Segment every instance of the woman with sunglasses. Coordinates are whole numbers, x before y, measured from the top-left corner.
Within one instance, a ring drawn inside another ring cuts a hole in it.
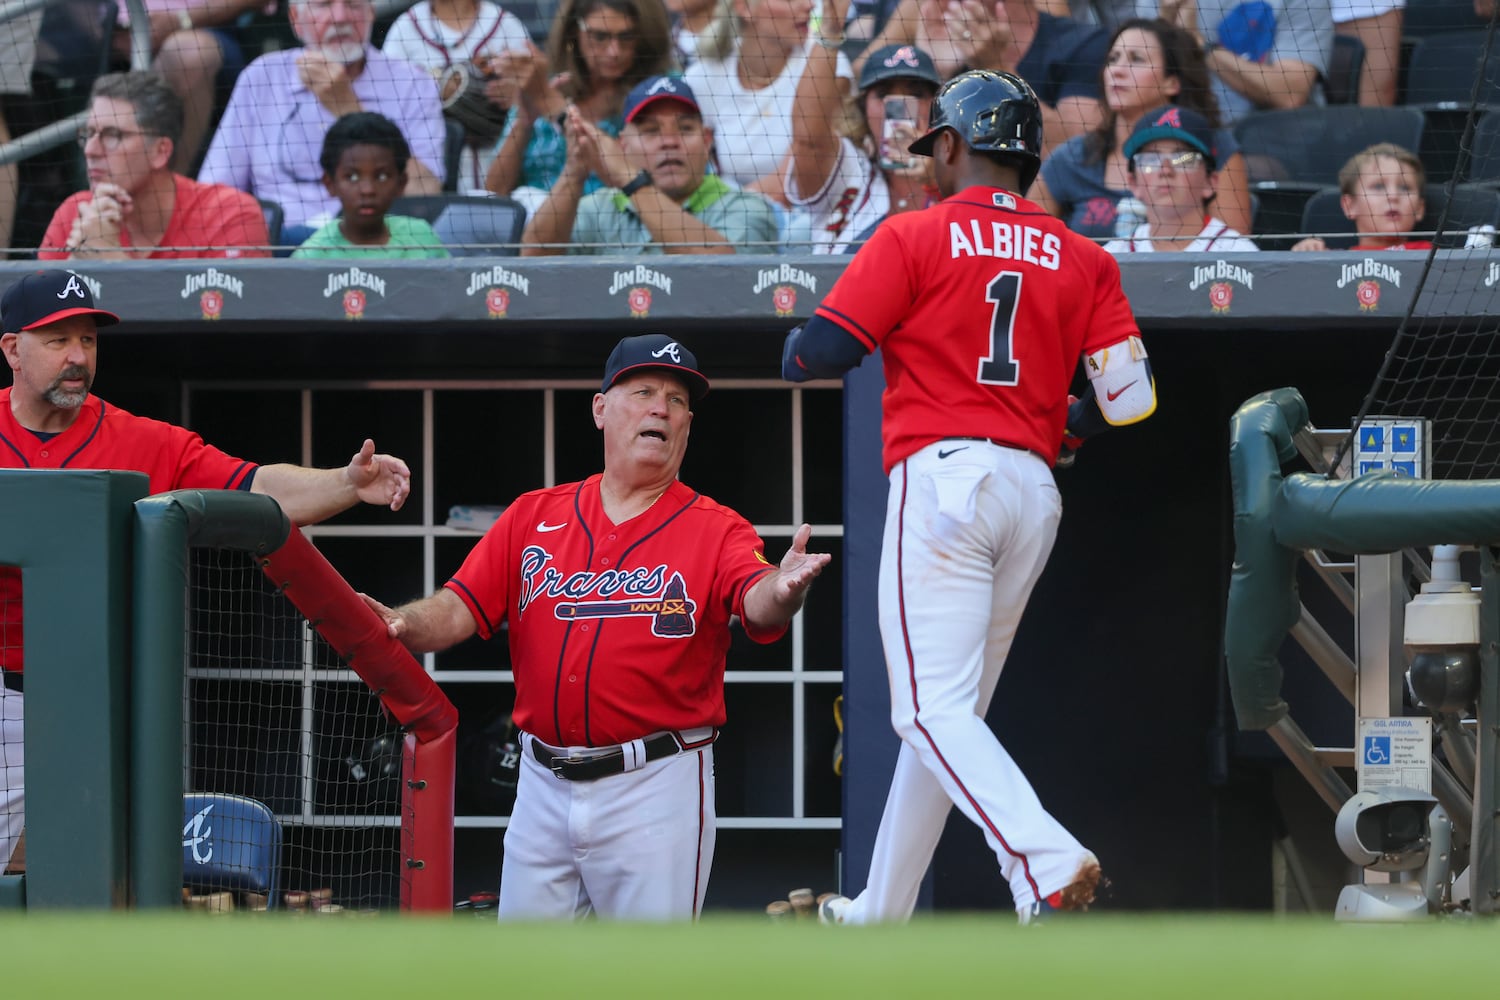
[[[1190,110],[1212,124],[1218,165],[1216,208],[1218,216],[1239,232],[1251,231],[1252,213],[1245,161],[1228,129],[1223,128],[1203,54],[1190,34],[1160,19],[1131,19],[1121,24],[1111,37],[1101,79],[1105,102],[1105,117],[1098,127],[1061,145],[1048,156],[1028,197],[1067,223],[1076,233],[1095,238],[1115,236],[1119,201],[1130,196],[1131,175],[1123,145],[1147,111],[1168,103]]]
[[[621,129],[624,97],[634,85],[649,77],[670,72],[673,63],[669,16],[661,0],[562,0],[549,33],[546,64],[534,59],[518,81],[518,100],[499,142],[497,155],[486,176],[485,187],[494,194],[516,198],[534,212],[562,172],[566,159],[566,143],[561,122],[569,105],[576,105],[586,121],[592,122],[610,136],[617,137]],[[598,189],[603,183],[592,174],[585,184],[585,194]]]

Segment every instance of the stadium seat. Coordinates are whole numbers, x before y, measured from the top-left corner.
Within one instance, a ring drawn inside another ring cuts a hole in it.
[[[1487,226],[1500,229],[1500,191],[1478,185],[1457,185],[1450,201],[1444,185],[1428,183],[1423,191],[1427,211],[1415,227],[1418,232],[1435,232],[1446,203],[1449,212],[1442,233],[1431,239],[1439,248],[1460,248],[1464,246],[1471,228]],[[1316,193],[1309,200],[1304,210],[1301,227],[1303,233],[1323,235],[1329,249],[1346,249],[1355,243],[1355,224],[1342,213],[1339,188],[1330,187]]]
[[[1360,77],[1365,58],[1365,46],[1361,40],[1351,36],[1336,34],[1328,68],[1322,79],[1324,95],[1328,105],[1358,104]]]
[[[1481,29],[1485,27],[1486,21],[1475,14],[1473,0],[1409,0],[1405,5],[1402,28],[1404,37],[1413,38],[1468,29]]]
[[[195,892],[250,892],[267,896],[269,908],[275,908],[278,891],[278,874],[281,864],[282,831],[280,823],[265,805],[253,799],[228,794],[208,793],[186,793],[183,798],[183,883]]]
[[[1465,176],[1465,181],[1500,187],[1500,114],[1486,114],[1477,122],[1472,139],[1472,154]]]
[[[438,235],[454,256],[517,256],[526,220],[526,210],[520,203],[508,198],[490,197],[455,197],[450,198],[433,224]]]
[[[1392,142],[1414,151],[1420,148],[1425,119],[1418,109],[1402,107],[1368,107],[1345,105],[1256,112],[1235,125],[1234,134],[1246,161],[1252,191],[1259,199],[1254,236],[1298,232],[1306,201],[1321,188],[1335,183],[1340,169],[1352,155],[1378,142]],[[1274,248],[1261,241],[1262,248]]]
[[[262,210],[268,232],[269,242],[272,247],[279,245],[280,241],[284,215],[284,210],[280,204],[269,199],[257,198]]]
[[[1448,180],[1457,168],[1460,144],[1471,102],[1479,109],[1500,106],[1500,53],[1485,59],[1486,30],[1471,30],[1430,35],[1421,39],[1412,52],[1405,76],[1405,105],[1421,110],[1427,120],[1422,148],[1418,149],[1431,181]]]

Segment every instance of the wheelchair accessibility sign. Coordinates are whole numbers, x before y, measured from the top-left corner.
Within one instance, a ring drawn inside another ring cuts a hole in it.
[[[1431,792],[1431,720],[1424,718],[1361,718],[1359,722],[1358,742],[1356,746],[1356,764],[1359,791],[1390,786],[1399,786]]]

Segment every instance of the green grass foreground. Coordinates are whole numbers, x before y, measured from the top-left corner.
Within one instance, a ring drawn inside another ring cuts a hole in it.
[[[864,928],[772,923],[752,917],[713,916],[696,926],[582,925],[498,925],[473,919],[100,914],[0,915],[5,960],[0,989],[5,997],[183,997],[352,996],[357,989],[385,996],[489,995],[554,1000],[629,997],[811,997],[858,1000],[870,997],[1150,998],[1413,997],[1437,992],[1449,996],[1493,996],[1500,985],[1500,922],[1467,920],[1417,925],[1337,925],[1329,918],[1281,919],[1211,915],[1144,916],[1097,914],[1036,928],[1019,928],[1002,915],[918,919],[908,926]]]

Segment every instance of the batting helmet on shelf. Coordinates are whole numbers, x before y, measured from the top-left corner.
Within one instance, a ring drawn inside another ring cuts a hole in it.
[[[938,133],[945,128],[953,130],[972,150],[1008,156],[1016,160],[1021,170],[1022,190],[1029,188],[1040,168],[1042,144],[1042,118],[1039,101],[1029,84],[1018,76],[1003,71],[971,70],[954,77],[940,88],[932,102],[928,132],[910,144],[909,151],[930,157]]]

